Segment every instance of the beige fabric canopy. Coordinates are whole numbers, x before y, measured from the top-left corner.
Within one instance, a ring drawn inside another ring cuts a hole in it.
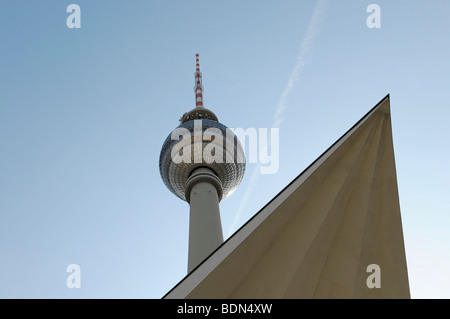
[[[163,298],[410,298],[396,175],[390,113],[390,100],[388,95],[253,217],[167,294]],[[374,264],[380,266],[378,271],[380,288],[369,288],[367,282],[373,271],[368,266]]]

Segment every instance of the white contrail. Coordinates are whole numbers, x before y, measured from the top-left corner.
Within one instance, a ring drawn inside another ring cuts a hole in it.
[[[301,44],[300,51],[295,65],[292,71],[286,86],[283,91],[274,113],[274,121],[271,127],[279,127],[284,120],[284,113],[287,108],[287,99],[292,89],[299,78],[299,73],[307,63],[310,57],[313,45],[313,42],[320,28],[321,23],[327,7],[328,7],[329,0],[318,0],[315,7],[311,18],[304,38]],[[248,198],[254,187],[259,176],[259,172],[261,168],[260,162],[258,162],[251,175],[249,183],[237,212],[229,229],[228,233],[228,237],[232,234],[239,220]]]
[[[329,0],[318,0],[309,23],[305,36],[302,42],[300,52],[297,58],[297,61],[292,71],[287,84],[282,94],[274,114],[274,123],[272,127],[279,127],[284,120],[283,114],[287,107],[286,104],[288,95],[289,95],[295,83],[298,81],[300,72],[307,63],[310,57],[313,45],[313,42],[317,34],[324,15],[329,2]]]

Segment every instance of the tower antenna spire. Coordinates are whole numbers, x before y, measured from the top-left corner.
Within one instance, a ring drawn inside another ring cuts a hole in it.
[[[194,75],[195,75],[195,85],[194,89],[196,96],[196,107],[203,107],[203,95],[202,78],[202,74],[200,71],[199,59],[199,55],[197,52],[196,57],[196,71]]]

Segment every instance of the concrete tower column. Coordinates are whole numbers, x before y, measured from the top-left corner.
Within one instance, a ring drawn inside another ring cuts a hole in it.
[[[222,195],[222,183],[215,173],[210,169],[202,167],[195,170],[188,179],[186,183],[186,198],[190,205],[189,240],[188,272],[192,271],[201,262],[220,245],[223,243],[223,237],[219,205]]]
[[[218,117],[210,110],[203,106],[203,98],[202,73],[200,72],[199,55],[196,54],[195,90],[196,108],[184,113],[180,120],[180,124],[166,139],[161,149],[159,164],[161,178],[169,190],[180,199],[189,203],[190,207],[189,244],[188,272],[190,272],[223,243],[223,236],[220,215],[219,202],[233,193],[242,180],[245,172],[245,158],[244,151],[238,139],[224,124],[220,123]],[[204,133],[209,137],[212,129],[216,132],[220,131],[226,138],[221,146],[219,140],[214,143],[215,151],[221,151],[223,161],[216,161],[215,156],[205,158],[201,156],[199,162],[197,155],[203,155],[204,150],[209,149],[212,139],[203,138]],[[183,139],[178,140],[180,129],[183,135]],[[191,147],[190,155],[184,151],[187,146],[186,152]],[[200,132],[202,136],[199,140]],[[185,159],[186,154],[189,158]]]

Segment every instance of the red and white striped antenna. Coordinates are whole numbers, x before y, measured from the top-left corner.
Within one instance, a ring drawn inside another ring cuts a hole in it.
[[[196,107],[203,107],[203,95],[202,78],[202,74],[200,71],[199,59],[199,55],[197,52],[196,57],[196,64],[195,81],[195,85],[194,89],[196,96]]]

